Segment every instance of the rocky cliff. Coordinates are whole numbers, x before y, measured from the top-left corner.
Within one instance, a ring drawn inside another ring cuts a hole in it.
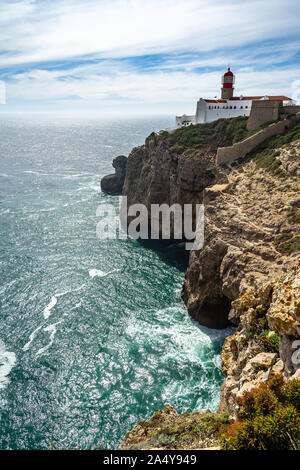
[[[109,194],[115,195],[122,194],[122,193],[126,172],[127,157],[120,155],[113,160],[112,165],[115,169],[115,173],[106,176],[102,178],[101,183],[101,190]]]
[[[247,137],[245,120],[238,118],[202,126],[191,126],[191,129],[177,131],[173,134],[151,134],[146,140],[145,145],[133,150],[128,158],[123,192],[128,198],[128,204],[144,203],[149,209],[151,204],[196,203],[203,202],[205,207],[205,241],[203,249],[191,252],[182,292],[182,297],[190,314],[202,324],[213,328],[223,328],[230,322],[237,326],[236,333],[225,341],[222,353],[222,368],[225,378],[222,388],[220,411],[226,408],[231,418],[237,418],[237,397],[261,383],[266,382],[273,373],[282,373],[287,381],[291,376],[299,377],[299,361],[292,360],[296,340],[300,338],[300,276],[298,268],[300,257],[300,204],[299,187],[300,165],[300,124],[296,125],[282,136],[276,136],[263,143],[244,159],[236,162],[234,167],[216,166],[215,157],[219,146],[226,146]]]

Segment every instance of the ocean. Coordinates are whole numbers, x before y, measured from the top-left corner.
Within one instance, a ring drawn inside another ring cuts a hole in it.
[[[206,409],[217,410],[222,379],[220,367],[220,350],[225,337],[231,330],[210,330],[195,323],[189,316],[180,296],[187,260],[186,252],[180,247],[138,242],[134,240],[100,240],[96,235],[97,208],[106,202],[118,207],[119,198],[101,193],[99,184],[102,176],[114,172],[111,163],[115,156],[129,153],[132,147],[142,144],[149,133],[170,126],[173,122],[171,117],[153,117],[104,120],[96,117],[0,115],[0,449],[96,449],[99,445],[107,449],[117,448],[126,433],[141,419],[147,419],[158,409],[168,404],[179,412]]]

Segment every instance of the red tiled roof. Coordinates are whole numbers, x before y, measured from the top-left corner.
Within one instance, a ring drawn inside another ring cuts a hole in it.
[[[226,103],[227,101],[223,99],[205,99],[204,101],[208,103]]]
[[[284,96],[271,96],[265,95],[268,96],[269,100],[276,100],[287,101],[291,100],[291,98]],[[265,97],[263,96],[255,96],[247,97],[243,96],[242,99],[243,100],[260,100]],[[240,97],[232,97],[231,100],[240,100]]]
[[[233,97],[228,101],[233,101],[248,100],[252,101],[253,100],[260,100],[265,97],[263,96],[250,96],[252,97],[243,96],[242,98],[238,97]],[[268,96],[269,100],[289,101],[291,100],[291,98],[284,96]],[[205,99],[203,100],[207,103],[227,103],[227,100],[223,99]]]

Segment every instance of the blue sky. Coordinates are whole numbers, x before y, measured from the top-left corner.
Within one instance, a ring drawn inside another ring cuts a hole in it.
[[[220,94],[220,77],[229,64],[236,75],[236,94],[284,94],[300,100],[300,0],[72,0],[0,0],[0,78],[6,87],[6,104],[0,104],[0,112],[30,111],[57,112],[93,112],[105,115],[114,114],[168,114],[193,113],[198,97],[213,97]]]

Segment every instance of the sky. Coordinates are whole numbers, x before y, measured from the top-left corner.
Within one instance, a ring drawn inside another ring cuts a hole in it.
[[[0,112],[42,112],[99,113],[103,115],[160,114],[194,114],[198,98],[220,97],[221,76],[229,65],[236,76],[236,95],[284,95],[300,100],[300,0],[50,0],[0,0]]]

